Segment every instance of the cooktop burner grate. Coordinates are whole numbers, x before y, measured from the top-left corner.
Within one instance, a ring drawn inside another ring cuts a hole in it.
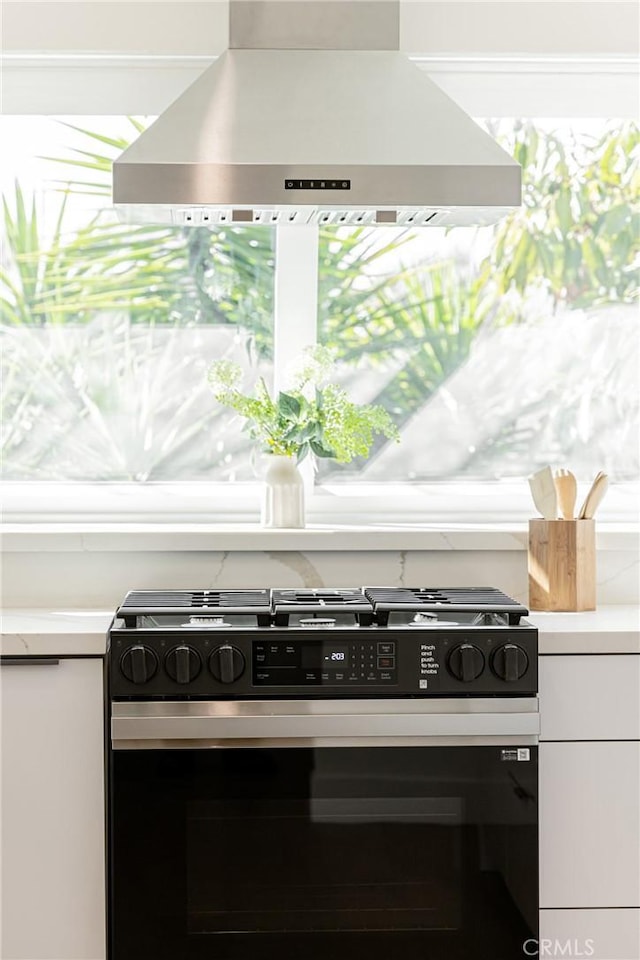
[[[136,617],[143,616],[182,614],[189,611],[214,616],[218,614],[245,614],[256,615],[259,626],[268,626],[271,621],[271,603],[269,590],[255,589],[247,590],[237,589],[223,590],[182,590],[178,591],[162,590],[155,591],[149,590],[132,591],[127,594],[123,603],[118,609],[116,615],[124,618],[127,626],[136,626]]]
[[[168,618],[192,614],[192,618],[243,617],[261,627],[288,627],[295,616],[295,626],[301,614],[320,619],[337,615],[348,625],[371,626],[389,626],[390,614],[412,613],[436,616],[443,613],[448,621],[455,614],[476,615],[469,625],[518,624],[522,616],[528,613],[528,609],[496,588],[446,588],[366,587],[360,588],[184,590],[137,590],[129,592],[115,615],[123,619],[127,629],[142,626],[138,618],[156,618],[159,622],[151,625],[160,628],[173,625]]]
[[[343,614],[353,614],[357,622],[363,627],[373,624],[373,612],[371,604],[359,588],[337,589],[328,589],[275,589],[271,590],[272,604],[276,626],[288,626],[289,616],[295,613],[315,614],[322,615],[330,613]]]
[[[455,613],[506,613],[510,625],[517,625],[520,621],[521,616],[528,614],[528,609],[496,588],[485,587],[475,588],[449,588],[365,587],[363,592],[373,605],[378,623],[385,626],[388,622],[389,613],[395,611],[425,611]]]

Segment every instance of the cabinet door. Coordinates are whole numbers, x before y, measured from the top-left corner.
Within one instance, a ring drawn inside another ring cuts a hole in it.
[[[541,730],[541,740],[631,740],[640,738],[640,655],[626,655],[542,656],[539,660],[539,675]]]
[[[601,910],[540,910],[540,944],[538,953],[535,945],[527,945],[523,951],[526,957],[528,950],[530,956],[552,958],[580,957],[595,960],[637,960],[640,956],[640,910],[626,910],[605,909]]]
[[[640,907],[640,742],[540,743],[540,905],[544,908],[607,908]]]
[[[105,956],[105,869],[103,692],[102,660],[71,659],[42,665],[35,662],[0,665],[0,704],[2,759],[1,811],[2,915],[0,954],[4,960],[102,960]]]

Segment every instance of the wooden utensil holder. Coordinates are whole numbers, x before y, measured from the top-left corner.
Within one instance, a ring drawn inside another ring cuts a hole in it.
[[[529,577],[529,605],[531,610],[552,611],[573,611],[596,610],[596,579],[595,524],[594,519],[572,520],[556,520],[530,519],[529,524],[528,573]]]

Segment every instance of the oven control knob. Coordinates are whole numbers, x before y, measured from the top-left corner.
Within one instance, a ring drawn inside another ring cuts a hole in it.
[[[212,674],[217,681],[227,684],[231,683],[238,679],[243,673],[245,668],[245,660],[243,654],[236,648],[228,644],[223,645],[214,650],[209,659],[209,666]]]
[[[511,643],[507,643],[496,649],[492,657],[491,666],[494,673],[497,677],[507,682],[515,682],[521,678],[525,673],[528,667],[529,662],[527,654],[522,648],[515,644]]]
[[[187,684],[196,678],[200,672],[201,666],[201,660],[199,655],[195,649],[184,644],[175,647],[168,652],[165,658],[165,669],[170,678],[176,682],[182,684]]]
[[[479,648],[469,643],[464,643],[455,647],[451,652],[448,659],[448,668],[451,674],[457,679],[463,682],[470,682],[478,678],[484,669],[485,661],[484,656]]]
[[[136,684],[143,684],[149,681],[156,673],[158,666],[158,660],[154,650],[141,644],[137,644],[128,648],[123,654],[120,661],[120,670],[127,680]]]

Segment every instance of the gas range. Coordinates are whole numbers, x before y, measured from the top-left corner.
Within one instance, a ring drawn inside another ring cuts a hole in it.
[[[118,608],[110,631],[110,679],[112,700],[195,700],[369,697],[526,697],[537,693],[537,629],[524,619],[528,609],[495,588],[420,588],[371,586],[359,588],[131,591]]]
[[[359,588],[133,591],[117,609],[109,636],[109,844],[111,957],[115,960],[152,956],[157,960],[203,960],[210,957],[327,960],[366,956],[370,960],[471,957],[484,949],[495,960],[511,960],[538,937],[538,765],[537,634],[524,607],[494,588],[443,589],[369,586]]]

